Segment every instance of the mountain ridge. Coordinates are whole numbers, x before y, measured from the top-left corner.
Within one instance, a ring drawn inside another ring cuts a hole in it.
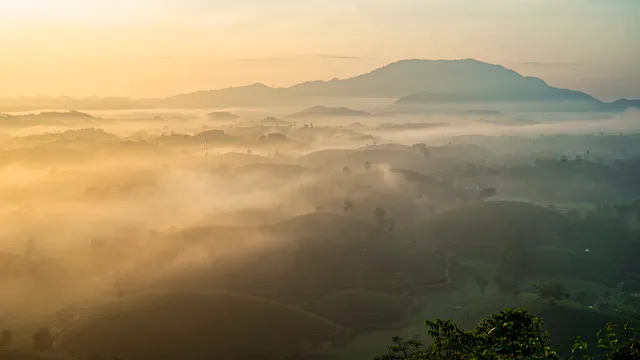
[[[442,60],[407,59],[394,62],[368,72],[344,79],[320,80],[303,82],[287,87],[271,87],[262,83],[211,90],[204,90],[161,98],[148,99],[108,98],[95,98],[75,99],[68,97],[46,98],[0,99],[0,111],[22,111],[42,109],[73,109],[92,110],[140,108],[214,108],[252,106],[270,106],[291,105],[305,98],[316,97],[392,98],[397,100],[395,105],[420,104],[477,101],[543,101],[570,100],[580,103],[571,106],[584,109],[623,110],[629,107],[640,107],[640,100],[621,99],[611,102],[604,102],[584,92],[553,87],[540,78],[522,75],[501,65],[488,63],[472,59]]]

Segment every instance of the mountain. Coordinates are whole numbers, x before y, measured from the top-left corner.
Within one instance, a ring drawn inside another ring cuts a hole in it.
[[[294,99],[289,94],[286,89],[276,88],[272,88],[260,83],[247,86],[226,88],[219,90],[210,90],[178,95],[163,99],[159,99],[152,101],[156,107],[183,108],[208,108],[231,107],[254,106],[263,106],[284,105],[293,103]]]
[[[565,91],[549,87],[545,82],[537,78],[524,77],[512,70],[507,69],[502,66],[490,64],[471,59],[462,60],[404,60],[392,63],[368,73],[344,80],[334,80],[327,82],[318,81],[299,84],[288,89],[300,95],[329,96],[382,97],[399,98],[426,91],[435,93],[465,95],[474,95],[483,93],[494,94],[501,94],[512,92],[519,94],[528,92],[543,93],[549,98],[551,94],[577,97],[587,99],[594,99],[585,93]],[[448,100],[445,96],[442,100]]]
[[[634,107],[640,109],[640,99],[631,100],[625,99],[619,99],[610,104],[617,108],[621,109],[625,109],[630,107]]]
[[[294,118],[301,118],[324,117],[352,117],[357,116],[361,117],[372,116],[372,114],[364,111],[354,110],[349,108],[343,107],[332,107],[318,106],[314,106],[299,112],[289,115],[289,117]]]
[[[501,66],[470,59],[457,60],[404,60],[392,63],[368,73],[345,79],[333,79],[329,81],[311,81],[284,88],[273,88],[260,83],[246,86],[182,94],[162,99],[140,99],[106,98],[73,99],[68,97],[54,98],[25,98],[0,100],[0,111],[20,111],[34,109],[63,109],[76,108],[85,110],[139,108],[211,108],[292,105],[310,101],[311,97],[392,98],[398,100],[393,107],[431,106],[435,104],[449,106],[456,104],[497,102],[508,103],[523,103],[527,106],[550,110],[623,110],[629,107],[640,107],[640,100],[621,99],[611,103],[605,103],[583,92],[552,87],[539,78],[523,76],[514,71]],[[313,107],[314,111],[326,112],[337,111]]]

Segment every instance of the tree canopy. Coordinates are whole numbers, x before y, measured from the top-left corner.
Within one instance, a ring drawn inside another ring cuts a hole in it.
[[[509,360],[529,359],[563,360],[558,351],[551,344],[551,339],[542,319],[522,309],[506,309],[483,320],[472,330],[462,330],[451,320],[442,320],[426,321],[427,333],[432,339],[431,345],[426,346],[418,340],[404,340],[395,336],[391,345],[387,346],[387,352],[374,360]],[[589,345],[578,337],[571,351],[572,356],[566,359],[575,360],[579,359],[590,360],[640,360],[640,339],[636,339],[639,330],[626,325],[621,330],[612,324],[607,324],[598,334],[596,348],[601,350],[601,354],[596,356],[588,354]]]

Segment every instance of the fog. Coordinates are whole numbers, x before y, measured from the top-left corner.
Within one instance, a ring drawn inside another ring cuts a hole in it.
[[[456,316],[454,310],[485,298],[475,293],[472,272],[484,274],[493,286],[493,273],[507,266],[497,259],[502,250],[490,240],[481,255],[468,253],[472,240],[443,225],[471,210],[498,222],[502,206],[540,206],[541,210],[519,209],[532,234],[539,231],[536,211],[548,211],[560,217],[573,210],[582,214],[599,204],[629,203],[640,195],[637,179],[640,150],[640,113],[636,108],[621,112],[567,114],[474,112],[427,114],[377,111],[378,103],[361,104],[367,116],[290,116],[300,108],[236,108],[201,110],[170,109],[11,113],[0,125],[0,301],[0,327],[14,330],[17,346],[29,347],[31,333],[44,326],[54,330],[58,352],[83,357],[98,351],[120,357],[147,347],[134,342],[118,351],[107,335],[94,345],[93,331],[118,325],[102,323],[102,314],[143,306],[129,315],[145,324],[148,296],[200,296],[202,291],[217,297],[247,296],[319,316],[341,330],[318,342],[315,337],[301,339],[304,350],[286,340],[278,351],[285,355],[327,353],[338,358],[370,358],[383,346],[374,340],[397,332],[413,337],[424,316]],[[334,296],[361,297],[385,296],[383,308],[372,311],[390,313],[385,321],[366,311],[359,320],[349,320],[334,309],[319,306]],[[589,246],[609,259],[615,258],[593,240],[565,244],[571,251]],[[493,235],[476,228],[478,238],[511,237],[508,226]],[[451,255],[457,257],[466,275],[451,275]],[[623,231],[631,237],[640,229],[638,222],[629,220]],[[244,350],[234,347],[220,352],[242,357]],[[162,351],[186,351],[179,341]],[[500,297],[501,281],[488,292]],[[397,311],[384,308],[397,301],[403,304]],[[541,244],[559,235],[550,229]],[[524,292],[532,279],[520,279]],[[182,320],[172,320],[165,326],[180,326]],[[139,325],[122,326],[126,334]],[[303,326],[320,326],[306,318]],[[190,298],[179,310],[189,310]],[[442,304],[424,307],[433,300]]]

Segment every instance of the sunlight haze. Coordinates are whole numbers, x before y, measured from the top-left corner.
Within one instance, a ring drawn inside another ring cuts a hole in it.
[[[560,1],[543,0],[431,1],[351,0],[347,1],[297,0],[257,1],[197,0],[111,0],[0,0],[0,80],[0,97],[35,95],[160,97],[181,93],[262,82],[271,86],[289,86],[302,81],[351,77],[395,61],[408,58],[443,59],[471,58],[502,65],[528,75],[540,77],[552,85],[584,91],[604,100],[640,97],[640,49],[638,45],[640,2],[629,0],[602,1],[592,0]]]

